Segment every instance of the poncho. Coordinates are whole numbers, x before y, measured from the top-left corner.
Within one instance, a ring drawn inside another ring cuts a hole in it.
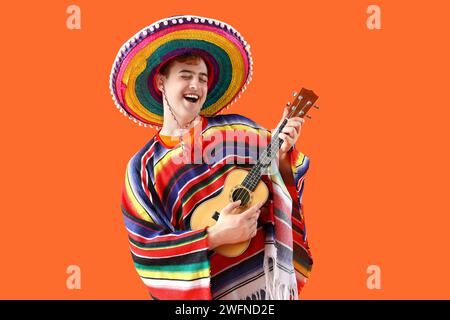
[[[138,273],[153,299],[296,299],[311,272],[312,260],[306,231],[302,200],[305,176],[309,166],[309,158],[292,147],[289,153],[293,178],[291,182],[283,181],[280,172],[272,167],[262,179],[269,189],[269,199],[261,209],[256,236],[251,240],[249,248],[240,256],[231,258],[223,256],[208,249],[208,238],[207,227],[200,230],[190,230],[190,218],[197,206],[220,193],[228,173],[236,168],[250,170],[259,157],[261,150],[270,140],[270,132],[246,117],[235,114],[201,117],[201,122],[192,143],[185,145],[184,151],[191,161],[180,161],[183,152],[181,144],[170,146],[157,134],[138,152],[132,157],[127,166],[121,200],[121,206],[129,241],[132,259]]]

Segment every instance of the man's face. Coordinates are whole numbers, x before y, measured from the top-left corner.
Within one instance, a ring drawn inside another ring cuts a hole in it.
[[[191,61],[188,63],[182,63],[175,60],[171,66],[167,77],[162,76],[162,80],[164,84],[164,88],[167,98],[175,113],[182,118],[193,118],[199,113],[206,99],[208,78],[206,63],[201,59],[198,61]]]

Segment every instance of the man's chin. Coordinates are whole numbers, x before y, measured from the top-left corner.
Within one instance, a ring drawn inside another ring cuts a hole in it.
[[[184,108],[183,116],[192,118],[199,114],[200,110],[201,110],[201,106],[197,105],[185,105]]]

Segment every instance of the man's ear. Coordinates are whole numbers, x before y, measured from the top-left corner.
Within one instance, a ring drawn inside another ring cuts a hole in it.
[[[157,88],[162,92],[164,92],[164,85],[165,77],[161,74],[159,72],[156,76],[156,80]]]

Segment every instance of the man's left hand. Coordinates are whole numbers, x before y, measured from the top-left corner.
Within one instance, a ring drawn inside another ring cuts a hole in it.
[[[302,124],[304,123],[304,119],[300,117],[294,117],[290,118],[285,126],[282,130],[279,136],[284,141],[279,151],[280,158],[286,156],[288,151],[294,146],[300,135]],[[277,127],[278,128],[279,126],[287,116],[289,113],[289,107],[286,107],[281,120]]]

